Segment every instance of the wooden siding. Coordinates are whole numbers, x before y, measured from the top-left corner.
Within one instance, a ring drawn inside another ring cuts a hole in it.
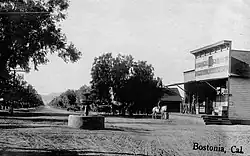
[[[230,92],[231,96],[229,96],[229,112],[228,117],[234,119],[234,118],[241,119],[250,119],[250,78],[244,78],[234,77],[230,77],[229,80],[230,88]]]
[[[184,82],[196,81],[195,80],[195,70],[191,70],[193,71],[184,72]]]

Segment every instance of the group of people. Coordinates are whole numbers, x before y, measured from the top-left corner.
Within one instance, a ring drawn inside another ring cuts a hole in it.
[[[182,105],[182,113],[185,114],[183,113],[188,113],[195,114],[196,112],[196,106],[198,101],[197,100],[195,96],[194,94],[192,97],[192,101],[190,107],[189,104],[185,103]]]

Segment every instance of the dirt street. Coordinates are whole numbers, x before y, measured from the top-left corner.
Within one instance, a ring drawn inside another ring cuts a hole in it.
[[[151,119],[140,119],[112,117],[105,117],[105,130],[82,130],[70,128],[67,125],[68,112],[62,112],[53,108],[46,107],[37,111],[37,116],[15,117],[6,117],[0,116],[0,139],[1,155],[112,155],[161,155],[165,156],[172,155],[180,156],[199,155],[219,155],[223,156],[230,155],[245,156],[250,155],[250,127],[246,126],[206,126],[201,121],[194,118],[186,118],[172,115],[169,120]],[[225,148],[221,151],[210,151],[200,146],[200,150],[194,150],[195,143],[204,146],[220,146],[217,148]],[[243,154],[234,154],[230,151],[232,146],[242,147]],[[38,114],[42,112],[43,114]]]

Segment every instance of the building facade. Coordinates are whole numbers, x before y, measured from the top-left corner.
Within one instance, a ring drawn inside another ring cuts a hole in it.
[[[211,45],[209,45],[189,52],[194,55],[195,59],[195,69],[184,72],[184,83],[175,84],[173,85],[177,85],[184,84],[185,99],[184,102],[188,107],[189,112],[196,114],[205,114],[221,116],[227,117],[230,119],[250,119],[250,55],[250,51],[234,50],[231,48],[232,42],[230,41],[224,40]]]
[[[219,42],[194,50],[190,52],[195,58],[195,70],[184,71],[184,80],[185,102],[189,107],[189,112],[196,114],[208,114],[228,117],[230,119],[250,119],[250,55],[250,51],[234,50],[232,48],[232,41],[224,40]]]

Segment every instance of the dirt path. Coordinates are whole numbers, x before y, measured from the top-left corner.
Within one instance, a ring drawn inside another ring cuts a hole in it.
[[[48,107],[44,107],[36,112],[48,113],[52,115],[46,116],[7,118],[0,118],[0,155],[42,155],[108,155],[112,156],[117,155],[127,156],[134,155],[160,155],[164,156],[173,155],[179,156],[200,155],[233,155],[230,151],[230,147],[234,145],[238,146],[241,145],[245,153],[237,156],[244,156],[250,153],[250,147],[249,143],[250,137],[250,127],[246,126],[206,126],[196,121],[172,117],[168,120],[119,118],[117,117],[109,117],[105,118],[105,130],[84,130],[74,129],[67,127],[67,118],[69,112]],[[204,145],[220,145],[226,148],[226,153],[220,152],[203,151],[193,150],[194,143],[198,143]],[[56,113],[61,114],[56,116]]]

